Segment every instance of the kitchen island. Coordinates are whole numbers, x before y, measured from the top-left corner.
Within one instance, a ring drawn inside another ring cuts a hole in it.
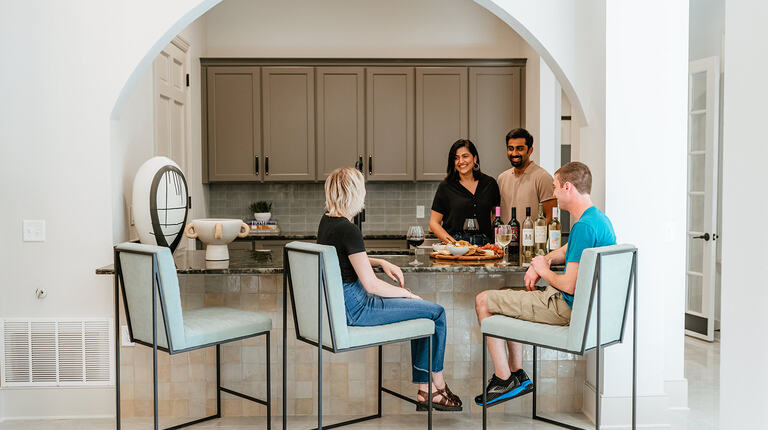
[[[417,255],[423,266],[409,266],[414,255],[375,255],[402,267],[406,287],[425,299],[442,305],[446,311],[448,331],[444,371],[450,387],[464,402],[464,413],[478,413],[482,410],[471,399],[481,391],[482,360],[481,337],[474,309],[474,296],[485,289],[522,288],[525,268],[514,266],[498,266],[498,260],[475,262],[435,261],[426,254]],[[204,251],[177,251],[174,256],[178,270],[183,309],[194,309],[206,306],[225,306],[268,313],[272,319],[272,389],[274,414],[281,414],[283,275],[282,249],[273,249],[269,252],[231,249],[229,262],[205,262]],[[181,420],[213,412],[215,408],[215,355],[213,348],[170,356],[160,353],[161,415],[177,417]],[[323,375],[328,375],[324,386],[324,414],[350,417],[376,413],[377,356],[376,348],[333,355],[325,351]],[[586,365],[581,358],[554,351],[541,350],[538,380],[538,411],[567,413],[581,410]],[[316,413],[316,349],[297,340],[290,314],[288,332],[288,413],[292,415],[308,415]],[[222,383],[258,397],[265,394],[264,339],[258,338],[222,345]],[[123,416],[151,416],[151,348],[124,345],[121,349],[121,369]],[[386,345],[383,350],[383,386],[414,397],[417,390],[410,382],[410,343]],[[223,414],[228,416],[264,415],[264,407],[224,394],[222,398]],[[508,412],[529,416],[532,397],[525,396],[488,411],[492,413]],[[383,414],[415,413],[412,405],[384,394]],[[530,347],[525,347],[524,366],[530,375],[532,367]],[[98,274],[114,274],[113,266],[97,269]],[[379,268],[375,268],[381,279],[387,279]]]

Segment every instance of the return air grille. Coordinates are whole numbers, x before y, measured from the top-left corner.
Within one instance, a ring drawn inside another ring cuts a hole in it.
[[[44,319],[0,319],[0,333],[3,361],[0,365],[2,376],[0,383],[3,387],[24,386],[57,386],[112,385],[114,380],[111,365],[113,359],[113,319],[60,319],[56,320]]]

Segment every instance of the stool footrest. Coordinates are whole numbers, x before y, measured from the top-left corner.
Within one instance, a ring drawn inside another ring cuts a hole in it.
[[[210,420],[220,418],[220,414],[217,414],[213,415],[194,420],[167,428],[163,430],[172,430],[181,428],[193,425]]]
[[[267,402],[265,401],[248,395],[231,390],[224,387],[219,387],[219,390],[226,393],[243,398],[244,399],[258,403],[263,405],[268,406]]]

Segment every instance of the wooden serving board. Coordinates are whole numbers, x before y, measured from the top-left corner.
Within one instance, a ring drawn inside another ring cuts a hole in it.
[[[447,260],[470,261],[477,261],[492,260],[501,259],[503,255],[496,255],[490,256],[482,255],[460,256],[449,255],[439,254],[435,252],[431,252],[429,257],[441,260]]]

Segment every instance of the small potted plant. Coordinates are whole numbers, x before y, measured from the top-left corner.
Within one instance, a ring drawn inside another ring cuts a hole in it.
[[[272,203],[265,201],[258,201],[250,204],[249,208],[251,212],[253,212],[254,219],[261,222],[268,222],[271,218],[271,211]]]

